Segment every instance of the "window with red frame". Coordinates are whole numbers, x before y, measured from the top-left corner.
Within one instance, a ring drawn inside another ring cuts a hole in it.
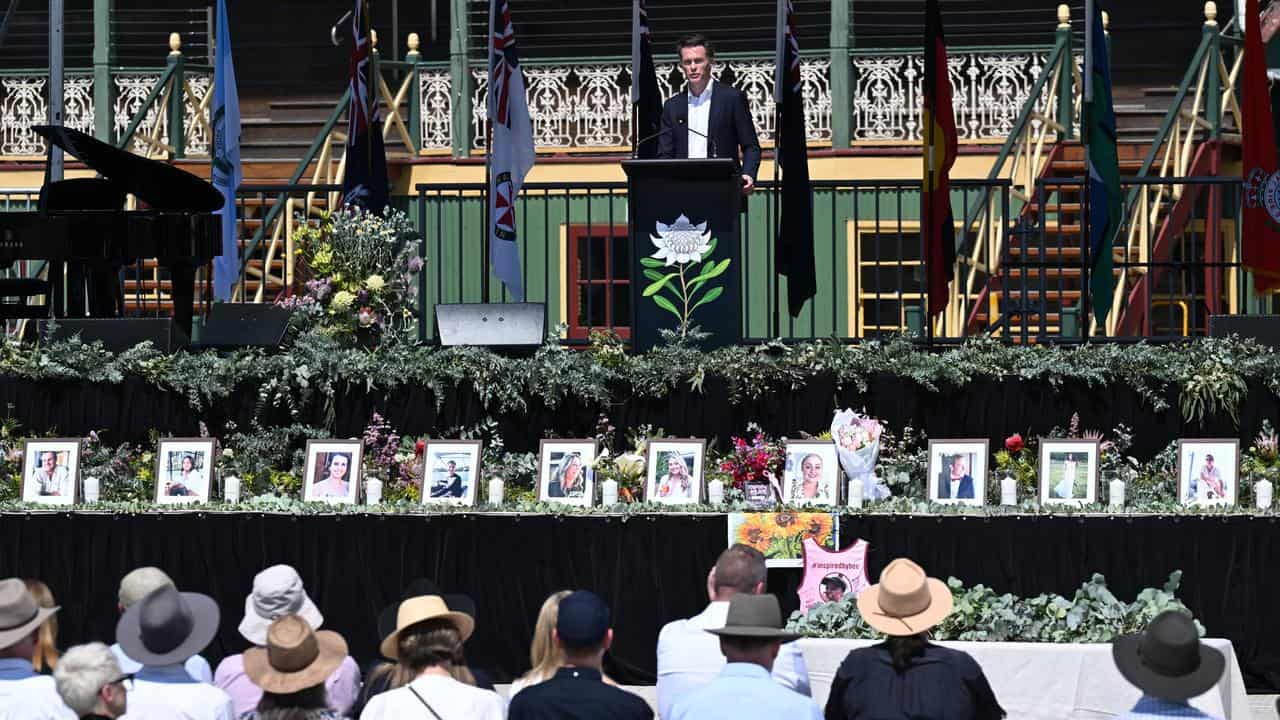
[[[567,235],[568,243],[568,274],[567,281],[569,337],[573,339],[587,339],[592,330],[611,329],[624,339],[629,339],[631,316],[631,269],[628,230],[626,225],[594,225],[570,225]]]

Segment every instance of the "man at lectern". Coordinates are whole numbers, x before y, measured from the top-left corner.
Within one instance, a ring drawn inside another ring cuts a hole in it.
[[[687,81],[687,89],[666,101],[662,114],[662,133],[659,140],[658,158],[670,159],[727,157],[738,161],[741,148],[742,194],[749,195],[754,188],[761,157],[761,151],[745,95],[729,85],[716,83],[712,76],[714,61],[714,48],[704,35],[694,34],[681,39],[678,44],[681,70]]]

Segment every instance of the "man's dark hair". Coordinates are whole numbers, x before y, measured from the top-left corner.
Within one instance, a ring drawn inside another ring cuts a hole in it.
[[[767,570],[764,556],[760,551],[745,544],[737,543],[725,550],[719,557],[715,566],[715,589],[731,588],[739,592],[748,593],[754,591],[758,585],[766,580]]]
[[[695,33],[685,36],[680,39],[677,44],[677,54],[680,54],[683,49],[701,46],[705,48],[708,59],[713,59],[715,55],[715,48],[708,38],[703,33]]]
[[[838,588],[842,590],[847,590],[847,587],[843,580],[837,577],[826,577],[821,580],[821,585],[830,589]]]

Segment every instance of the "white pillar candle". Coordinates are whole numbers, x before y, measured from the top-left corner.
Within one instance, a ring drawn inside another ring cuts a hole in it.
[[[708,488],[708,504],[717,505],[724,503],[724,485],[722,481],[716,479],[709,481]]]
[[[863,508],[863,492],[864,488],[862,479],[853,479],[848,482],[847,503],[850,508]]]
[[[380,503],[382,494],[383,484],[377,477],[370,477],[366,480],[365,487],[365,495],[366,505],[376,505]]]
[[[233,476],[224,477],[223,498],[225,503],[230,504],[238,504],[240,500],[240,491],[241,487],[240,478]]]
[[[601,486],[602,505],[609,506],[617,504],[618,500],[618,483],[612,479],[606,479]]]
[[[1001,505],[1010,506],[1017,506],[1016,480],[1011,476],[1005,476],[1001,481]]]
[[[100,485],[98,477],[88,476],[83,479],[83,501],[86,503],[94,503],[98,502],[100,494]]]
[[[1112,508],[1120,508],[1124,506],[1125,484],[1123,481],[1117,478],[1110,481],[1109,486],[1109,506]]]
[[[490,479],[488,487],[488,500],[491,505],[502,505],[504,498],[504,483],[501,478],[496,476]]]
[[[1269,510],[1273,502],[1273,484],[1268,480],[1264,479],[1259,481],[1255,485],[1255,490],[1256,508],[1264,510]]]

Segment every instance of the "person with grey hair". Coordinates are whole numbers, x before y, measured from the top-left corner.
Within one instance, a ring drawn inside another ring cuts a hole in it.
[[[701,613],[691,618],[673,621],[662,627],[657,644],[657,693],[659,717],[668,718],[678,698],[715,680],[726,663],[718,638],[706,631],[725,627],[731,600],[735,595],[759,595],[765,592],[767,570],[764,557],[758,550],[743,544],[736,544],[723,551],[707,577],[707,591],[711,602]],[[794,641],[783,643],[771,672],[775,682],[806,697],[810,695],[809,677],[802,653]]]
[[[90,643],[72,647],[61,658],[53,673],[57,691],[63,702],[83,720],[113,720],[126,714],[128,688],[132,683],[132,676],[122,672],[113,652],[104,643]]]
[[[161,587],[177,587],[171,578],[161,569],[148,566],[135,569],[124,576],[120,583],[118,593],[118,611],[121,615],[143,598]],[[213,674],[210,665],[201,655],[195,654],[185,660],[184,667],[191,678],[204,683],[212,684]],[[117,642],[110,647],[115,656],[123,674],[135,674],[141,670],[142,664],[129,657]]]

